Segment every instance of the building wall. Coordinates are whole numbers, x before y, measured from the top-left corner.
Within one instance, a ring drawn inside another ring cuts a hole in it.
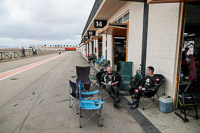
[[[155,69],[155,73],[159,73],[164,75],[166,79],[165,86],[166,94],[170,96],[174,97],[174,93],[175,87],[174,89],[175,81],[175,73],[176,67],[175,69],[176,63],[177,42],[178,34],[178,30],[179,8],[179,4],[177,3],[171,3],[167,4],[150,4],[149,7],[149,14],[148,31],[147,52],[146,65],[149,66],[154,66]]]
[[[139,69],[141,62],[142,44],[142,32],[143,20],[143,16],[144,4],[139,2],[127,2],[126,4],[121,7],[118,11],[109,18],[108,22],[114,22],[115,20],[119,18],[126,13],[129,12],[129,21],[128,46],[128,61],[134,62],[133,63],[133,74],[135,74],[136,70]]]
[[[135,75],[137,69],[138,70],[140,67],[141,61],[142,45],[143,21],[143,16],[144,4],[142,3],[137,3],[133,2],[129,12],[129,26],[128,49],[128,61],[132,61],[133,63],[133,75]]]

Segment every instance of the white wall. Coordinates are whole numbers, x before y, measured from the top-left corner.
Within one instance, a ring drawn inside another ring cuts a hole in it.
[[[144,4],[139,2],[128,2],[123,6],[114,14],[112,16],[108,21],[110,22],[114,22],[115,20],[119,18],[127,12],[129,11],[129,21],[128,46],[128,61],[134,62],[133,63],[133,74],[135,74],[136,70],[140,67],[141,61],[142,43],[142,36],[143,20],[143,16]]]
[[[148,33],[147,54],[147,66],[152,65],[155,69],[155,73],[159,73],[164,75],[166,78],[165,86],[166,94],[170,96],[174,97],[174,93],[175,87],[174,89],[175,81],[175,67],[177,47],[178,28],[179,10],[179,4],[177,3],[171,3],[169,4],[150,4],[149,7],[149,14]]]

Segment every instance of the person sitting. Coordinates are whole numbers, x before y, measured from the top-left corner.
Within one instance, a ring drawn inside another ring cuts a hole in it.
[[[154,75],[154,68],[152,66],[148,66],[146,70],[146,74],[147,76],[142,79],[142,83],[140,84],[139,88],[135,88],[132,86],[131,86],[129,91],[131,95],[132,101],[127,104],[131,105],[131,107],[129,108],[134,109],[138,107],[140,98],[145,91],[148,91],[156,85],[158,81],[156,80],[158,80]]]
[[[106,92],[107,90],[109,94],[113,99],[114,100],[113,103],[114,107],[116,108],[118,107],[118,103],[120,103],[119,92],[119,88],[117,87],[117,83],[120,81],[117,81],[116,75],[112,72],[112,68],[110,66],[108,67],[107,68],[107,72],[104,74],[103,74],[101,78],[103,78],[100,80],[104,82],[101,82],[105,85],[104,87],[106,88]]]

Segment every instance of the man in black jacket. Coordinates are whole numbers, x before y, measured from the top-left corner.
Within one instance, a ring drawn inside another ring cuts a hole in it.
[[[112,97],[114,101],[113,102],[115,108],[117,108],[118,105],[116,105],[120,102],[119,93],[119,88],[117,87],[117,83],[119,82],[117,78],[117,74],[116,76],[115,73],[112,72],[112,68],[110,67],[107,68],[107,73],[103,74],[101,78],[102,78],[101,80],[104,86],[108,92],[111,97]]]
[[[147,76],[143,78],[141,83],[139,87],[140,88],[136,88],[132,87],[131,86],[130,93],[132,97],[132,101],[128,104],[132,106],[129,108],[134,109],[138,107],[140,98],[144,92],[149,90],[155,86],[157,82],[157,80],[153,73],[154,73],[154,68],[152,66],[148,66],[146,70],[146,74]]]

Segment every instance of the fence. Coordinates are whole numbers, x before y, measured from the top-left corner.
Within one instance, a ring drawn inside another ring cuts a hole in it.
[[[49,51],[45,50],[37,50],[35,54],[34,54],[32,50],[25,50],[24,54],[22,51],[0,51],[0,61],[7,60],[11,60],[21,58],[35,56],[39,55],[43,55],[57,52],[59,51],[55,50],[57,51],[53,50],[47,50]]]

